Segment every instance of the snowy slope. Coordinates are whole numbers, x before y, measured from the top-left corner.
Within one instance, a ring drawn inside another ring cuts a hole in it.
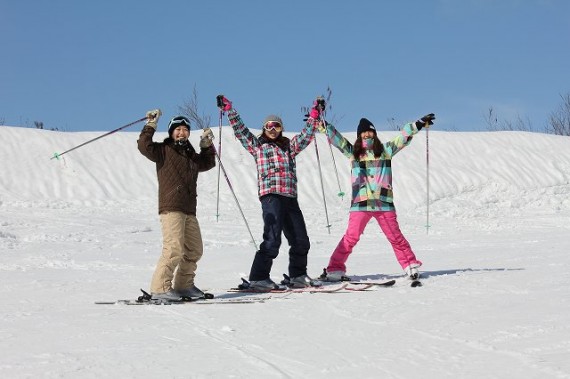
[[[570,378],[570,351],[568,255],[570,248],[570,138],[521,132],[469,133],[429,132],[430,160],[430,231],[426,233],[426,137],[423,130],[393,161],[395,196],[401,227],[424,266],[425,286],[413,289],[407,285],[385,238],[372,222],[348,262],[349,274],[360,279],[397,278],[396,287],[359,293],[296,294],[258,304],[133,307],[94,304],[94,300],[111,300],[138,296],[138,288],[147,288],[162,244],[157,211],[157,186],[154,165],[137,153],[137,125],[128,132],[119,132],[53,160],[52,156],[105,133],[67,133],[0,126],[0,139],[4,142],[0,155],[0,298],[0,378],[188,377],[193,378],[346,378],[458,378]],[[198,270],[197,286],[221,296],[248,273],[255,248],[223,175],[220,184],[219,219],[217,213],[218,168],[199,177],[198,215],[206,249]],[[340,190],[350,193],[348,160],[334,149],[334,163],[325,138],[317,136],[330,228],[328,232],[314,143],[298,157],[299,200],[307,222],[312,245],[308,268],[317,277],[347,226],[349,198],[336,196]],[[227,128],[223,128],[222,161],[257,243],[261,240],[261,222],[253,161]],[[287,268],[286,245],[274,265],[272,275],[276,281]],[[380,139],[387,140],[398,132],[381,132]],[[198,132],[192,132],[191,141],[197,146]],[[161,140],[167,135],[160,132],[154,139]]]

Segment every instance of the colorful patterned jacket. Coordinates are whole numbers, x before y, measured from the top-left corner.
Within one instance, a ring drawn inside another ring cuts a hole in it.
[[[326,133],[329,141],[351,160],[352,203],[349,211],[394,211],[392,183],[392,178],[391,161],[392,157],[402,149],[411,143],[412,136],[418,132],[415,123],[408,123],[401,129],[401,134],[390,141],[383,144],[384,150],[380,157],[376,158],[371,150],[367,150],[365,154],[361,155],[359,160],[354,159],[353,152],[353,145],[335,129],[333,125],[327,124]]]
[[[281,146],[264,138],[259,138],[253,135],[250,131],[244,124],[236,110],[232,109],[228,113],[229,122],[233,129],[235,135],[241,143],[244,148],[254,157],[257,167],[258,189],[258,196],[261,197],[268,194],[277,194],[289,197],[297,197],[297,182],[295,157],[310,144],[314,136],[315,128],[311,121],[308,121],[304,129],[290,140],[284,139],[286,144]]]

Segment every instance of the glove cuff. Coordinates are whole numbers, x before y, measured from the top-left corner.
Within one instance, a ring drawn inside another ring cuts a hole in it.
[[[199,147],[202,149],[206,149],[210,148],[213,144],[213,142],[208,138],[204,138],[200,140]]]
[[[157,128],[157,123],[154,121],[149,121],[144,125],[147,126],[148,126],[154,129],[155,131]]]

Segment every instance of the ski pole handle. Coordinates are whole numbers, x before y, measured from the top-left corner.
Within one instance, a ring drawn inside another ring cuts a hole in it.
[[[319,96],[316,101],[318,103],[316,104],[320,112],[323,112],[325,109],[325,99],[323,97]]]
[[[223,102],[224,97],[223,95],[219,95],[216,97],[217,103],[217,107],[223,109],[224,105],[224,100]]]

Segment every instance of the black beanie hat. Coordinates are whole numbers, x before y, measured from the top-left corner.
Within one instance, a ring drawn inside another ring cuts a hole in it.
[[[361,133],[364,132],[369,131],[373,131],[376,135],[376,130],[374,126],[369,120],[365,118],[361,118],[361,119],[357,128],[357,137],[360,137]]]
[[[168,131],[169,137],[172,137],[173,132],[177,127],[181,125],[186,127],[189,131],[190,129],[190,122],[188,118],[183,116],[177,116],[173,118],[172,118],[168,126]]]

